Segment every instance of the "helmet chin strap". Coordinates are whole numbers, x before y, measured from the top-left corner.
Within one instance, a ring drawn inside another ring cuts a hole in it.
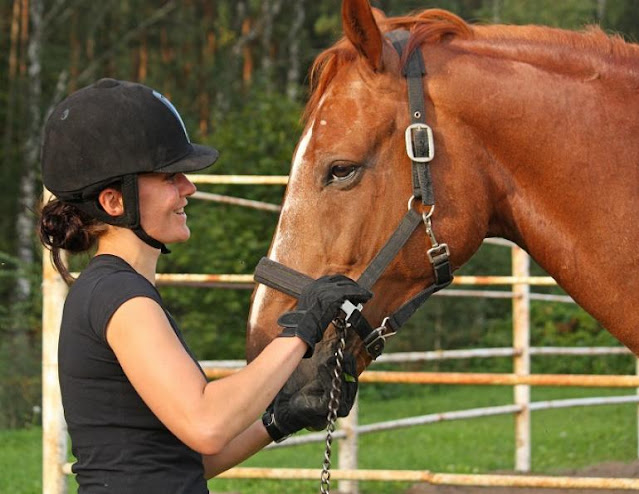
[[[139,238],[148,245],[152,247],[160,250],[162,254],[168,254],[170,251],[165,244],[153,238],[142,228],[139,207],[138,178],[136,174],[131,174],[123,177],[122,184],[122,193],[125,212],[124,216],[128,218],[128,224],[122,225],[129,227],[135,234]]]
[[[139,238],[144,242],[152,247],[157,248],[155,249],[160,249],[162,254],[168,254],[171,252],[165,244],[155,239],[150,236],[143,230],[141,226],[131,229],[135,234]]]
[[[124,214],[117,216],[112,216],[107,213],[101,208],[97,199],[90,190],[91,199],[85,195],[79,202],[74,201],[70,201],[77,207],[88,214],[108,224],[124,227],[131,229],[135,234],[139,238],[148,245],[156,249],[160,250],[162,254],[167,254],[171,252],[165,244],[153,238],[145,232],[141,225],[139,207],[138,181],[136,174],[131,174],[123,177],[121,183],[121,191],[123,199],[124,209]]]

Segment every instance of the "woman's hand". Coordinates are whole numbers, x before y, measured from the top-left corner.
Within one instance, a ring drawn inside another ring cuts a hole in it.
[[[309,395],[298,390],[294,395],[285,392],[286,386],[277,395],[263,416],[262,421],[272,439],[277,442],[281,442],[289,436],[305,428],[312,430],[320,430],[326,427],[331,388],[326,388],[319,400],[310,401],[303,398]],[[358,388],[356,361],[352,354],[345,352],[342,364],[342,370],[340,383],[341,389],[337,417],[344,417],[348,415],[355,401]],[[318,379],[331,381],[334,374],[336,362],[336,357],[332,357],[318,368]]]
[[[305,341],[309,348],[304,358],[311,358],[316,343],[322,339],[324,332],[333,319],[337,316],[341,305],[347,300],[356,305],[367,301],[372,297],[372,293],[344,275],[333,275],[319,278],[305,287],[300,296],[298,305],[296,310],[283,314],[278,320],[278,324],[284,328],[280,335],[285,337],[296,336]]]

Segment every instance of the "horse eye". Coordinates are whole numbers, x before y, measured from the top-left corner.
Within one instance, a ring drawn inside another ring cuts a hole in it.
[[[357,170],[357,166],[353,165],[334,165],[331,169],[331,177],[330,177],[332,181],[341,181],[349,179],[353,177]]]

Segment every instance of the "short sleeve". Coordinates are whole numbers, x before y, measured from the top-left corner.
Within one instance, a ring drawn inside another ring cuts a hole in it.
[[[139,297],[144,297],[152,299],[162,306],[161,298],[154,286],[138,273],[125,271],[110,274],[101,279],[95,286],[89,303],[88,311],[91,328],[102,341],[106,341],[106,328],[111,318],[117,309],[128,300]]]

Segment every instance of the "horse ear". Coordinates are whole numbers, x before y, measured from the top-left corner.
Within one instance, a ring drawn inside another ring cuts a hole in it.
[[[387,18],[384,12],[378,8],[372,7],[371,11],[372,10],[374,18],[378,25],[382,22]]]
[[[368,0],[343,0],[342,7],[342,15],[343,27],[345,35],[357,49],[366,59],[371,67],[376,71],[380,71],[382,67],[382,59],[383,41],[381,32],[375,19],[375,16]],[[376,13],[378,17],[384,14]]]

